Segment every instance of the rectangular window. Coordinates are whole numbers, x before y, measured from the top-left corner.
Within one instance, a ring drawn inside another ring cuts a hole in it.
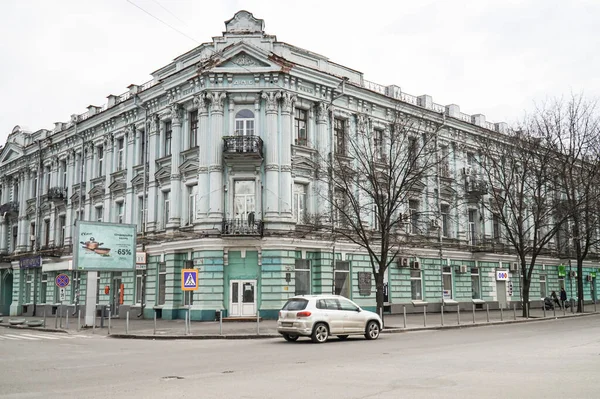
[[[412,137],[408,139],[408,169],[411,170],[415,170],[417,160],[418,156],[417,139]]]
[[[539,276],[540,286],[540,290],[541,298],[543,299],[547,296],[546,279],[546,275],[541,275]]]
[[[25,288],[24,292],[23,303],[28,304],[34,302],[32,301],[33,285],[33,269],[29,269],[24,272],[26,273],[25,280]]]
[[[467,166],[473,168],[475,167],[476,163],[476,158],[474,153],[468,152],[467,155]]]
[[[198,198],[197,190],[199,186],[195,185],[193,186],[188,186],[188,224],[192,226],[196,218],[196,206]]]
[[[103,176],[104,175],[103,168],[104,164],[103,163],[104,159],[104,155],[103,146],[98,146],[97,149],[97,173],[97,177]]]
[[[190,129],[189,144],[189,148],[193,148],[197,146],[198,123],[198,111],[194,111],[190,113]]]
[[[234,214],[236,219],[240,219],[243,221],[250,219],[250,214],[254,214],[255,210],[255,202],[256,198],[255,191],[255,181],[251,180],[240,180],[234,182]]]
[[[345,213],[348,205],[344,193],[340,190],[336,190],[334,200],[334,218],[335,216],[334,225],[337,227],[341,227],[346,225],[347,221],[345,218]]]
[[[143,293],[143,278],[144,270],[137,270],[136,273],[136,279],[135,294],[136,296],[135,303],[139,305],[142,303]]]
[[[499,242],[500,240],[500,218],[498,214],[494,214],[492,224],[493,222],[493,238],[495,242]]]
[[[452,267],[450,266],[444,266],[442,270],[443,288],[443,298],[446,299],[451,299],[453,298],[453,294],[452,271]]]
[[[79,289],[79,285],[80,279],[79,272],[74,272],[72,273],[71,274],[71,284],[70,282],[71,290],[71,294],[70,303],[75,303],[77,299]],[[58,302],[58,289],[56,286],[55,291],[56,292],[55,299],[55,303]]]
[[[295,145],[306,146],[307,144],[307,111],[300,109],[296,108],[295,111],[294,127],[295,131]]]
[[[59,229],[58,234],[59,234],[57,242],[58,246],[63,246],[65,242],[66,226],[66,216],[59,216]]]
[[[13,253],[16,249],[17,245],[18,229],[18,225],[17,227],[16,225],[12,227],[12,232],[11,249]]]
[[[171,154],[172,129],[172,125],[171,122],[166,122],[165,125],[165,131],[164,152],[164,156],[170,156]]]
[[[472,299],[481,299],[481,289],[480,282],[479,269],[477,268],[471,268],[471,283],[472,295]]]
[[[124,169],[125,165],[124,166],[125,157],[125,153],[124,138],[121,138],[117,140],[117,171],[120,171]]]
[[[306,185],[302,184],[294,183],[293,206],[293,214],[295,222],[301,224],[305,222],[306,210]]]
[[[309,260],[296,259],[295,264],[295,295],[311,295],[311,283],[310,264]]]
[[[43,246],[47,248],[49,246],[50,236],[50,220],[44,220],[44,235]]]
[[[37,174],[35,174],[33,179],[32,188],[31,193],[32,191],[32,197],[30,198],[36,198],[37,196],[38,182],[38,178]]]
[[[419,230],[419,211],[418,213],[419,206],[419,202],[415,200],[409,200],[410,225],[410,233],[413,234],[418,234]]]
[[[341,295],[347,298],[350,298],[351,291],[350,276],[350,263],[347,261],[337,261],[336,259],[334,266],[334,283],[335,295]]]
[[[100,207],[96,207],[96,221],[99,222],[103,222],[103,208],[101,205]]]
[[[36,242],[36,227],[35,223],[31,223],[30,228],[30,234],[29,241],[31,250],[36,250],[35,246]]]
[[[163,214],[163,226],[165,229],[168,222],[169,222],[170,214],[170,192],[163,192],[163,207],[164,205]]]
[[[61,188],[66,188],[67,186],[67,165],[66,161],[61,161],[61,169],[62,175]]]
[[[345,155],[346,153],[345,130],[346,132],[346,121],[341,119],[334,118],[334,153],[336,154]]]
[[[47,291],[48,275],[47,273],[43,273],[41,278],[40,293],[40,303],[45,304],[47,301]]]
[[[118,202],[116,203],[117,209],[117,223],[118,223],[122,224],[124,221],[124,203],[122,202]]]
[[[144,231],[144,227],[146,219],[146,205],[143,197],[139,197],[138,199],[137,226],[137,231],[140,232]]]
[[[445,237],[449,237],[449,214],[450,210],[448,205],[441,205],[441,228],[442,236]]]
[[[46,169],[46,175],[45,188],[45,192],[48,193],[50,188],[51,180],[51,169],[49,165]],[[16,195],[15,196],[16,198]]]
[[[374,153],[375,159],[379,161],[383,161],[385,159],[384,146],[384,131],[380,129],[375,129],[374,132]]]
[[[164,305],[165,303],[166,281],[166,263],[164,262],[160,262],[158,268],[158,293],[157,297],[158,301],[157,305]]]
[[[411,292],[411,300],[423,300],[422,289],[422,277],[421,270],[410,270]]]
[[[146,135],[144,130],[140,130],[140,141],[138,159],[138,165],[140,165],[145,164],[146,154]]]
[[[441,177],[450,178],[449,161],[449,151],[448,146],[441,146],[441,152],[440,150],[441,155],[440,164],[440,175]]]
[[[477,211],[473,209],[469,209],[471,210],[468,210],[468,233],[467,231],[468,236],[467,237],[469,246],[470,245],[476,245],[476,223],[475,225]]]

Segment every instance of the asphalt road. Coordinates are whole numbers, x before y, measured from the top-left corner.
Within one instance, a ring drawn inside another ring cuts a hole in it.
[[[282,339],[248,340],[190,340],[168,341],[120,340],[102,337],[82,337],[66,338],[59,334],[41,334],[59,339],[5,339],[9,336],[36,335],[29,332],[0,328],[0,397],[9,398],[327,398],[600,398],[598,370],[600,366],[600,315],[585,317],[497,326],[383,335],[373,343],[357,337],[342,343],[336,339],[320,345],[304,340],[289,344]]]

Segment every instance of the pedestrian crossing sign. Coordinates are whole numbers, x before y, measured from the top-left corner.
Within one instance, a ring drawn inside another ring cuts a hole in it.
[[[182,291],[194,291],[198,289],[198,270],[194,269],[182,269]]]

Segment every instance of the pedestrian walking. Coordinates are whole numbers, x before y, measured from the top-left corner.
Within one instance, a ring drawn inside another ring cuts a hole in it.
[[[564,287],[561,287],[560,297],[561,303],[563,310],[565,307],[565,306],[567,299],[567,295],[565,290]]]

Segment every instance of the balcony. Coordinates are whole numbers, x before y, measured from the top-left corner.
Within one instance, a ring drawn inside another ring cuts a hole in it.
[[[248,220],[240,219],[224,219],[222,223],[222,236],[262,236],[263,230],[263,224],[261,220],[257,220],[249,217]]]
[[[13,202],[8,202],[0,206],[0,215],[13,216],[14,216],[18,215],[19,211],[19,203],[16,201],[11,201]]]
[[[51,187],[45,195],[43,195],[43,201],[51,201],[55,202],[66,201],[68,197],[67,194],[67,188],[65,187]]]
[[[228,136],[223,137],[224,145],[224,159],[227,161],[250,161],[255,164],[256,163],[260,164],[263,159],[263,144],[262,139],[258,136]]]

